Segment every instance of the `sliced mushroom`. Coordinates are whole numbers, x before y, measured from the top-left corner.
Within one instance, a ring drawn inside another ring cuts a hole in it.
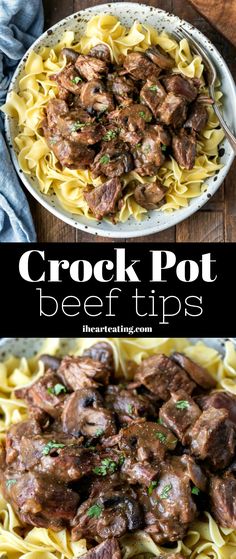
[[[84,108],[91,112],[91,110],[101,113],[105,111],[111,111],[115,109],[114,100],[112,94],[106,91],[105,92],[105,87],[102,81],[94,79],[82,85],[80,95],[81,103]]]
[[[103,43],[99,43],[89,51],[88,55],[95,58],[99,59],[106,62],[106,63],[110,63],[111,61],[111,56],[109,46]]]
[[[85,79],[89,81],[94,79],[98,79],[104,75],[108,73],[108,67],[105,61],[91,56],[79,55],[76,61],[75,66],[81,76]]]
[[[160,68],[165,70],[172,69],[175,64],[174,60],[160,47],[154,46],[148,48],[145,52],[145,53],[152,61],[155,64]]]

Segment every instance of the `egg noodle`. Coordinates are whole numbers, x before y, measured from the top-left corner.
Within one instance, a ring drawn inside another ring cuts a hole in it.
[[[131,373],[127,363],[132,360],[138,364],[145,358],[157,352],[163,352],[169,355],[174,351],[181,351],[201,365],[207,368],[217,381],[217,388],[226,390],[236,395],[236,351],[232,342],[226,342],[224,358],[216,350],[207,346],[201,340],[194,345],[184,338],[151,338],[147,339],[139,338],[109,338],[102,341],[107,341],[112,345],[115,363],[116,375],[123,375],[131,379]],[[10,559],[70,559],[81,556],[86,553],[86,543],[84,539],[77,542],[72,542],[68,531],[64,529],[58,532],[43,528],[23,529],[12,508],[0,494],[0,557],[6,557]],[[65,350],[60,339],[47,339],[42,345],[39,353],[31,358],[17,358],[12,356],[0,364],[0,436],[3,441],[6,431],[12,423],[16,423],[27,416],[27,407],[25,403],[14,398],[13,388],[29,384],[43,374],[44,368],[42,361],[38,360],[40,354],[63,355]],[[220,528],[207,511],[202,517],[191,524],[187,535],[184,540],[177,542],[176,547],[169,552],[181,552],[191,559],[236,559],[236,531],[228,528]],[[138,559],[148,559],[154,556],[165,555],[168,559],[168,549],[155,544],[151,537],[143,531],[121,537],[120,542],[123,559],[134,557]],[[74,355],[80,355],[87,348],[99,339],[75,339],[74,345],[68,352]]]
[[[175,61],[174,71],[190,78],[200,78],[202,82],[201,92],[206,93],[203,76],[204,67],[200,56],[192,55],[187,40],[183,39],[178,43],[165,32],[158,33],[156,29],[135,21],[130,29],[126,29],[116,17],[104,14],[95,16],[88,22],[85,34],[78,42],[73,31],[65,32],[60,42],[52,48],[44,46],[39,53],[31,51],[26,62],[23,75],[19,83],[19,94],[14,91],[8,94],[7,102],[1,109],[9,115],[18,118],[19,132],[15,139],[18,155],[19,164],[24,173],[37,178],[40,190],[45,194],[55,193],[62,207],[73,214],[84,215],[93,219],[83,195],[83,191],[88,184],[96,186],[102,183],[101,178],[93,179],[90,170],[74,170],[67,168],[61,169],[55,156],[47,144],[39,128],[44,115],[44,110],[49,100],[57,95],[57,84],[49,79],[51,75],[61,70],[66,64],[66,58],[59,56],[63,47],[72,47],[79,53],[87,54],[92,47],[102,42],[109,46],[112,61],[117,63],[121,57],[132,51],[144,51],[151,45],[160,45]],[[224,136],[212,107],[208,106],[208,121],[198,140],[195,164],[192,170],[182,169],[173,157],[169,157],[160,169],[157,176],[168,189],[162,211],[170,211],[187,206],[190,199],[199,196],[207,187],[204,180],[216,173],[222,166],[219,161],[218,148]],[[127,187],[123,206],[116,215],[116,221],[125,222],[131,215],[139,221],[147,210],[136,203],[129,185],[134,180],[143,183],[155,181],[156,176],[144,178],[133,171],[123,176],[124,183]],[[216,90],[216,101],[220,100],[222,93]]]

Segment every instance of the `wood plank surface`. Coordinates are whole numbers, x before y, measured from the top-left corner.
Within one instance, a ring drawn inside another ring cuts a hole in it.
[[[236,0],[189,0],[193,6],[195,8],[214,26],[236,47]]]
[[[236,163],[235,161],[224,184],[214,197],[196,214],[175,227],[157,234],[142,238],[142,242],[169,242],[173,241],[182,242],[201,242],[222,242],[227,241],[236,242]],[[145,0],[145,3],[171,12],[188,21],[200,29],[205,35],[209,37],[219,50],[229,66],[236,80],[236,50],[193,6],[200,8],[200,4],[206,8],[211,5],[211,10],[218,14],[218,23],[220,19],[220,10],[223,6],[226,15],[230,18],[232,14],[232,7],[236,5],[236,0],[191,0],[191,3],[184,0]],[[31,195],[27,194],[31,207],[36,227],[39,242],[74,242],[103,242],[109,240],[102,237],[94,236],[71,227],[52,215],[33,199]],[[103,2],[106,0],[88,0],[85,4],[85,0],[64,0],[60,2],[56,0],[43,0],[45,12],[45,29],[70,14],[86,7],[93,6]],[[141,239],[130,239],[126,242],[137,242]]]

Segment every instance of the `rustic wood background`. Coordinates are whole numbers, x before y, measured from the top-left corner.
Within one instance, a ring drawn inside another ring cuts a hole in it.
[[[143,242],[227,242],[236,242],[236,162],[235,162],[225,182],[210,202],[206,204],[204,208],[191,217],[175,227],[157,234],[143,238]],[[191,4],[183,0],[145,0],[145,3],[172,12],[196,26],[215,44],[229,65],[236,80],[236,49],[194,9],[195,0]],[[43,242],[101,242],[110,240],[81,232],[62,222],[47,211],[29,195],[29,199],[38,236],[38,241]],[[45,16],[45,28],[48,28],[64,17],[83,8],[105,2],[105,0],[67,0],[44,0]],[[226,4],[233,0],[217,0],[228,11]],[[208,4],[207,0],[201,0],[204,7]],[[215,4],[216,0],[208,0],[210,5]],[[136,239],[129,239],[129,242],[136,241]],[[195,5],[199,4],[198,0]]]

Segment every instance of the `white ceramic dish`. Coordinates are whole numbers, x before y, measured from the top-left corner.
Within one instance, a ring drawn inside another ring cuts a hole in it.
[[[131,26],[135,20],[152,25],[159,30],[165,30],[170,34],[181,26],[193,34],[197,41],[201,43],[211,57],[217,69],[218,75],[221,81],[224,98],[224,116],[232,130],[236,130],[236,88],[231,74],[225,62],[215,47],[199,30],[172,14],[143,4],[116,2],[118,3],[100,5],[83,10],[64,19],[47,31],[33,44],[20,63],[13,77],[10,90],[18,91],[18,84],[21,77],[28,54],[33,49],[38,51],[44,46],[54,45],[60,38],[63,32],[67,30],[72,30],[76,32],[77,37],[84,33],[86,24],[93,15],[104,12],[117,16],[125,26]],[[62,209],[54,194],[47,196],[41,193],[37,185],[37,179],[23,173],[19,167],[13,138],[19,133],[16,118],[6,117],[6,133],[15,167],[20,177],[29,191],[46,209],[65,222],[77,228],[96,235],[118,238],[140,237],[158,232],[173,226],[190,216],[203,206],[216,191],[224,180],[234,158],[233,150],[225,139],[222,144],[223,154],[220,161],[225,165],[215,176],[208,179],[208,189],[200,197],[191,200],[188,207],[177,210],[170,214],[155,211],[149,212],[140,223],[131,218],[125,223],[118,223],[114,225],[105,221],[99,222],[88,219],[84,217],[74,215]]]

